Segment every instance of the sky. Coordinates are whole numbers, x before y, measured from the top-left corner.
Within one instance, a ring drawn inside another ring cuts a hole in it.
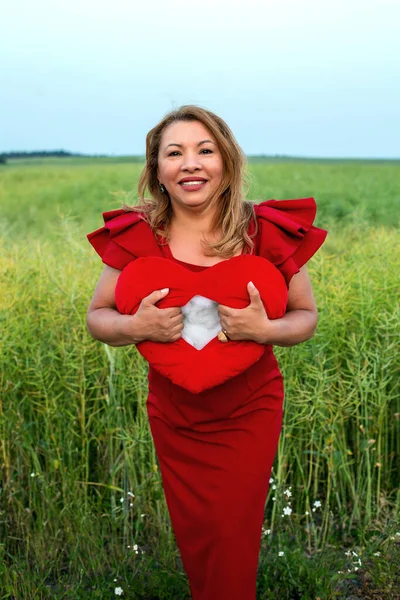
[[[145,154],[145,135],[167,112],[183,104],[196,104],[212,111],[225,119],[246,154],[289,155],[309,157],[400,158],[400,0],[168,0],[0,0],[0,152],[62,149],[78,153],[124,155]]]

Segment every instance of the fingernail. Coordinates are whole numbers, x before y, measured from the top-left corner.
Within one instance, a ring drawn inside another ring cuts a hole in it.
[[[254,289],[255,287],[254,283],[251,281],[249,283],[250,287]]]
[[[169,292],[169,288],[163,288],[161,291],[161,293],[165,293]]]

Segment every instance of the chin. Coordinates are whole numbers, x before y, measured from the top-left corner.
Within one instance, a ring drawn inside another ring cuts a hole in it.
[[[189,199],[185,198],[187,199],[179,199],[177,200],[177,204],[188,207],[194,207],[207,206],[208,202],[208,198],[197,198]]]

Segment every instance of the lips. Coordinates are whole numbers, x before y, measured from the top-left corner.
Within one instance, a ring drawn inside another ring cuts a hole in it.
[[[232,308],[243,309],[249,305],[247,285],[251,280],[259,291],[269,318],[275,319],[284,316],[287,302],[287,287],[281,272],[266,259],[258,256],[247,255],[235,257],[198,272],[191,271],[169,259],[154,257],[139,258],[129,263],[123,270],[116,285],[115,298],[118,311],[123,314],[135,314],[139,307],[142,299],[156,290],[168,287],[170,291],[167,296],[157,303],[157,308],[182,307],[197,295]],[[223,344],[214,336],[202,349],[197,349],[181,338],[174,342],[163,343],[146,340],[136,345],[137,349],[155,369],[178,385],[192,392],[197,393],[220,384],[247,369],[261,357],[265,350],[265,346],[252,341],[233,341]]]
[[[207,181],[205,178],[189,176],[184,178],[183,178],[179,181],[179,185],[186,191],[196,191],[200,190],[204,186]]]
[[[182,178],[179,182],[179,184],[181,184],[185,182],[197,182],[202,183],[208,181],[204,178],[188,177],[184,177],[186,178]]]
[[[205,181],[207,180],[192,180],[191,179],[192,183],[188,182],[184,182],[179,184],[181,188],[185,190],[185,192],[192,192],[200,190],[204,187],[207,182]]]

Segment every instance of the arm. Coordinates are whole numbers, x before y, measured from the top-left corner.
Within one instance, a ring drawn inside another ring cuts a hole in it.
[[[318,318],[317,310],[311,284],[306,267],[300,268],[300,272],[293,276],[289,285],[288,301],[286,314],[282,318],[270,320],[267,315],[257,289],[249,283],[248,288],[250,303],[248,307],[238,310],[219,305],[219,312],[222,329],[226,330],[230,340],[252,340],[262,344],[270,344],[282,346],[291,346],[302,342],[312,337],[316,329]]]
[[[115,301],[115,289],[120,271],[106,265],[97,284],[96,288],[88,309],[86,321],[88,330],[92,337],[111,346],[122,346],[139,343],[145,339],[155,341],[165,342],[174,341],[180,337],[183,326],[183,318],[180,308],[159,309],[154,305],[168,294],[168,289],[156,291],[143,299],[135,315],[123,315],[117,311]]]
[[[317,326],[318,318],[318,313],[310,279],[308,273],[307,269],[304,265],[298,273],[293,276],[290,282],[287,309],[286,313],[281,319],[269,320],[267,317],[260,335],[261,343],[283,346],[292,346],[307,340],[311,338],[314,334]]]

